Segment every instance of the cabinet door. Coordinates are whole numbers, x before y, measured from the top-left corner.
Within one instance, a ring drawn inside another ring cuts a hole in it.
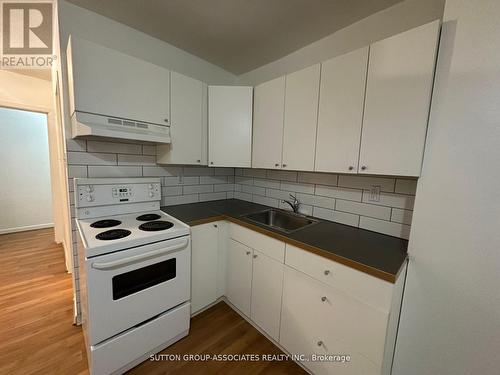
[[[202,142],[207,140],[203,138],[204,133],[203,126],[207,124],[203,121],[203,83],[197,80],[175,72],[171,72],[171,124],[170,128],[171,140],[171,144],[161,145],[157,146],[158,158],[157,163],[186,164],[193,164],[197,165],[202,164]]]
[[[75,110],[112,117],[116,117],[162,125],[168,125],[170,120],[170,71],[166,69],[140,59],[88,41],[71,36],[71,40],[68,49],[68,58],[71,113]]]
[[[209,130],[208,134],[209,140],[209,166],[240,167],[251,167],[252,121],[252,110],[253,88],[240,86],[209,86],[209,120],[208,124]]]
[[[226,296],[230,302],[246,316],[250,316],[251,291],[252,275],[252,249],[234,240],[230,239],[227,253],[226,288]]]
[[[283,147],[282,167],[286,169],[297,170],[314,170],[317,119],[319,90],[320,65],[318,64],[286,76],[285,105],[284,124]]]
[[[359,166],[361,173],[414,176],[420,175],[429,111],[439,30],[439,21],[435,21],[375,43],[370,48],[370,52],[365,105]]]
[[[205,307],[214,302],[217,298],[218,251],[218,226],[215,222],[202,225],[191,227],[192,240],[191,273],[191,312],[193,313]]]
[[[252,159],[252,167],[257,168],[281,168],[282,156],[283,128],[285,91],[285,77],[283,76],[256,86],[254,92],[253,142]]]
[[[381,373],[388,314],[380,311],[313,279],[298,271],[285,267],[280,339],[280,343],[289,351],[294,354],[316,355],[339,354],[350,355],[350,362],[305,362],[304,364],[316,374],[343,374],[355,375],[359,374],[376,375]]]
[[[322,63],[317,136],[315,168],[316,171],[325,172],[357,173],[363,111],[368,55],[368,46],[357,50]]]
[[[279,340],[279,334],[281,306],[283,275],[283,264],[255,250],[253,252],[253,271],[251,301],[251,319],[270,336],[277,341]]]

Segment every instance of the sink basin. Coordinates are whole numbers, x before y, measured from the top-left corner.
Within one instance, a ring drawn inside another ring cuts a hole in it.
[[[295,231],[317,223],[317,220],[312,219],[295,213],[278,210],[271,209],[242,216],[248,220],[288,233],[290,233]]]

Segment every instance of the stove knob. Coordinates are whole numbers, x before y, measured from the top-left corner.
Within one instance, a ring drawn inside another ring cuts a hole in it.
[[[93,191],[93,189],[91,185],[89,185],[86,187],[86,191],[89,193]]]
[[[88,195],[86,198],[86,199],[88,202],[92,202],[94,200],[92,195]]]
[[[150,184],[149,187],[149,189],[153,189],[154,188],[153,184]]]
[[[149,192],[149,196],[152,197],[154,196],[154,193],[153,192]]]

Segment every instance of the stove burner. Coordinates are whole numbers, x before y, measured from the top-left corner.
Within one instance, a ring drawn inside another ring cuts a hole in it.
[[[157,214],[145,214],[137,217],[136,220],[141,221],[148,221],[157,220],[161,218],[161,216]]]
[[[144,231],[158,231],[165,230],[171,228],[174,224],[170,222],[166,221],[150,221],[140,225],[139,228],[140,229]]]
[[[131,233],[131,231],[122,229],[112,229],[100,233],[96,235],[96,239],[103,240],[111,240],[120,239],[129,236]]]
[[[103,219],[105,220],[100,220],[93,223],[90,226],[94,228],[104,228],[113,227],[121,224],[121,221],[112,219]]]

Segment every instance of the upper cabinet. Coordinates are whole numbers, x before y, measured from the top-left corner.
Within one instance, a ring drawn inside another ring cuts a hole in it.
[[[282,160],[283,127],[284,123],[285,83],[285,75],[259,85],[255,87],[254,92],[253,142],[252,157],[252,167],[257,168],[281,168]]]
[[[202,82],[175,72],[171,72],[171,123],[170,128],[171,140],[171,144],[157,146],[157,151],[158,155],[157,160],[158,163],[207,165],[207,86]]]
[[[236,167],[251,167],[252,136],[252,110],[253,88],[244,86],[209,86],[208,135],[208,153],[209,166]]]
[[[252,166],[258,168],[278,168],[321,172],[419,176],[421,167],[429,112],[440,24],[437,20],[324,62],[320,65],[315,65],[259,85],[255,89],[254,128]]]
[[[359,164],[361,173],[392,175],[420,176],[421,167],[429,112],[440,22],[435,21],[372,44],[370,50],[363,126]]]
[[[358,167],[359,148],[361,135],[367,66],[369,47],[365,47],[322,63],[317,136],[315,163],[315,170],[322,172],[357,173]]]
[[[297,170],[314,170],[317,119],[319,91],[320,69],[320,64],[318,64],[293,73],[286,76],[284,119],[283,145],[282,160],[282,167],[286,169]]]
[[[74,125],[73,136],[92,135],[162,142],[169,142],[168,126],[170,122],[170,71],[140,59],[88,41],[71,36],[67,51],[70,110]]]

